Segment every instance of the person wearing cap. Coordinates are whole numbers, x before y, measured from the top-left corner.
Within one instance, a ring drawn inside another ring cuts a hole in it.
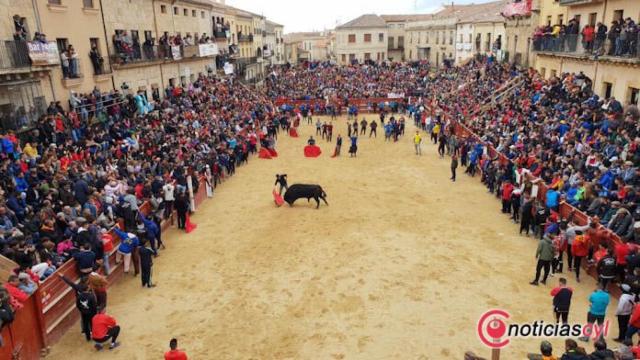
[[[176,338],[172,338],[169,343],[170,349],[169,351],[165,352],[164,357],[165,360],[188,360],[188,358],[185,352],[181,350],[178,349],[178,341]]]
[[[139,252],[140,266],[142,286],[150,288],[157,286],[152,283],[151,279],[153,262],[154,250],[149,245],[149,241],[145,238],[147,235],[142,234],[141,237],[142,240],[140,245]]]
[[[622,284],[620,287],[622,291],[622,294],[619,299],[616,311],[616,314],[618,322],[618,330],[619,328],[618,337],[613,341],[622,342],[625,338],[629,322],[635,303],[635,294],[631,293],[631,287],[627,284]]]

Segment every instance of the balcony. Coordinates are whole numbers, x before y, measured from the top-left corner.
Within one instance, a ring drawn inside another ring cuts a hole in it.
[[[560,0],[560,5],[565,6],[581,5],[586,4],[595,3],[599,1],[600,0]]]
[[[82,69],[81,64],[78,58],[73,58],[68,60],[68,66],[64,66],[64,61],[61,66],[62,68],[63,76],[62,83],[65,88],[73,88],[79,86],[83,81],[84,76]]]
[[[29,56],[27,42],[25,41],[5,41],[4,46],[0,48],[0,69],[8,69],[26,67],[31,67],[31,62]]]
[[[219,31],[214,31],[214,35],[215,39],[225,40],[227,39],[227,35],[225,31],[223,30]]]
[[[243,42],[253,42],[253,36],[252,34],[246,35],[242,34],[238,34],[238,41],[242,43]]]
[[[581,34],[554,37],[549,35],[544,36],[534,37],[532,47],[534,52],[542,54],[571,57],[575,58],[619,62],[640,64],[640,33],[629,38],[623,39],[619,37],[610,39],[606,36],[594,36],[590,41],[586,41]]]

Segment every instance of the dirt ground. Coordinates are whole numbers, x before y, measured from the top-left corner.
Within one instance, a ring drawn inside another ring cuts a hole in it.
[[[497,307],[510,311],[513,321],[553,320],[550,291],[558,278],[550,278],[548,286],[529,286],[534,273],[536,240],[517,235],[517,227],[499,212],[499,204],[478,181],[459,172],[456,184],[449,180],[449,159],[439,160],[435,147],[425,139],[422,156],[414,155],[411,124],[399,143],[386,143],[380,133],[376,139],[360,138],[358,158],[348,158],[345,121],[333,123],[345,139],[342,157],[330,159],[334,145],[319,139],[323,154],[315,160],[303,157],[303,146],[315,127],[301,124],[297,140],[282,134],[276,147],[280,156],[273,160],[251,159],[249,165],[237,168],[237,174],[216,190],[214,197],[199,207],[193,219],[199,227],[190,235],[171,230],[164,237],[168,247],[155,262],[153,279],[159,285],[153,289],[141,289],[139,278],[128,278],[109,291],[108,312],[122,325],[121,348],[97,354],[75,327],[53,348],[48,359],[61,360],[110,358],[125,359],[161,359],[170,338],[176,337],[192,359],[460,359],[467,349],[488,357],[490,352],[479,342],[475,331],[477,319],[486,310]],[[288,173],[289,183],[320,183],[328,194],[329,207],[299,200],[294,207],[275,208],[271,194],[275,173]],[[588,308],[587,297],[596,285],[590,278],[577,285],[570,275],[570,285],[576,287],[570,320],[584,322]],[[502,359],[524,359],[526,354],[539,349],[539,340],[516,339],[503,351]],[[562,340],[556,340],[553,347],[561,354]],[[614,300],[607,317],[613,320]]]

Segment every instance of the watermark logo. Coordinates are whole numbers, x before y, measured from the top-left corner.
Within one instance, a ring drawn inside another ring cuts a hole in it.
[[[577,324],[546,323],[540,319],[530,323],[507,323],[511,316],[506,310],[500,309],[491,309],[480,316],[477,325],[477,333],[481,342],[489,348],[498,349],[506,347],[514,338],[555,338],[584,337],[596,339],[607,336],[609,329],[609,321],[607,320],[601,324],[595,323]]]

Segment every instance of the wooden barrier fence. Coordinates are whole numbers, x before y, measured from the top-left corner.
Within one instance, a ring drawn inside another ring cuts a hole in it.
[[[71,259],[57,269],[55,273],[43,281],[36,292],[24,303],[24,307],[16,312],[14,321],[3,328],[1,334],[5,344],[0,349],[0,359],[40,359],[42,349],[56,343],[76,322],[79,318],[79,314],[75,307],[75,292],[57,275],[62,275],[77,283],[80,277],[76,269],[75,260]],[[111,230],[114,241],[114,250],[109,254],[110,273],[107,278],[110,287],[121,279],[123,274],[123,265],[115,263],[115,255],[119,240],[115,233]],[[199,182],[201,185],[194,195],[196,206],[202,203],[206,197],[205,177],[201,177]],[[148,215],[151,211],[151,205],[146,202],[138,208],[143,214]],[[162,230],[166,230],[173,221],[175,214],[161,224]]]

